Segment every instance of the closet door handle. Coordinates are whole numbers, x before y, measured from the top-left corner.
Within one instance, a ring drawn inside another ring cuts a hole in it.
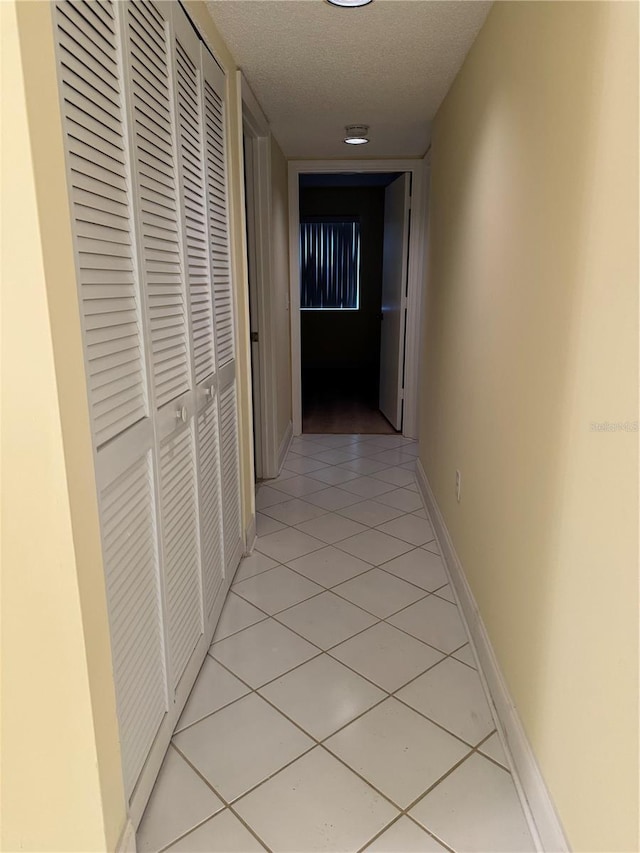
[[[188,418],[188,413],[186,408],[187,407],[183,406],[176,411],[176,419],[182,423],[186,423]]]

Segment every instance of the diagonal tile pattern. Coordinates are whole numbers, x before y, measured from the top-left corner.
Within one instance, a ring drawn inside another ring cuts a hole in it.
[[[402,609],[425,595],[425,591],[385,572],[374,567],[371,571],[350,580],[334,588],[334,592],[374,615],[380,618],[384,618]]]
[[[303,577],[284,566],[278,566],[269,571],[243,581],[238,584],[234,585],[234,592],[268,614],[273,615],[306,599],[323,591],[322,587]]]
[[[257,487],[257,542],[253,554],[242,561],[222,612],[213,643],[184,710],[137,835],[139,850],[224,853],[258,851],[429,853],[479,851],[531,851],[535,849],[442,558],[414,479],[416,443],[396,435],[306,435],[294,438],[281,476]]]
[[[394,698],[390,697],[385,701],[344,728],[325,742],[328,748],[402,808],[407,808],[428,788],[469,752],[468,746]]]
[[[288,562],[288,566],[306,577],[327,588],[332,587],[371,569],[373,565],[340,550],[336,547],[329,546]]]
[[[323,740],[385,698],[386,694],[367,680],[328,656],[321,655],[261,689],[260,693],[290,718],[294,719],[315,738]]]
[[[142,852],[157,850],[159,846],[166,846],[167,840],[173,840],[183,836],[206,819],[221,811],[224,807],[223,802],[199,776],[193,772],[190,766],[174,748],[170,746],[157,779],[152,800],[147,809],[137,834],[137,850]]]
[[[377,621],[376,617],[327,590],[322,594],[306,601],[279,614],[277,618],[294,631],[325,651],[369,627]]]
[[[411,815],[454,850],[472,853],[484,853],[489,850],[499,853],[521,853],[532,850],[532,841],[522,814],[515,788],[509,774],[475,752],[422,799],[411,811]],[[468,820],[460,820],[466,813]]]

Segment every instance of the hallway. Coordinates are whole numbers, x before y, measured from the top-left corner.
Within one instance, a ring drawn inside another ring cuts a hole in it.
[[[628,853],[640,850],[639,722],[638,394],[640,3],[498,3],[491,0],[6,0],[1,4],[3,148],[2,366],[1,517],[0,850],[10,853],[241,853],[252,850],[351,853]]]
[[[258,535],[255,551],[240,564],[210,649],[181,718],[138,833],[138,851],[305,851],[493,851],[532,851],[534,847],[442,560],[414,480],[416,443],[397,436],[304,435],[294,440],[281,477],[257,489]]]

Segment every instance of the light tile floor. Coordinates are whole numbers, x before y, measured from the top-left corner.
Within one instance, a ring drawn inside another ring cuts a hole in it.
[[[414,480],[416,444],[396,435],[305,435],[294,440],[281,476],[257,488],[257,541],[255,551],[239,566],[212,644],[175,733],[137,836],[138,850],[225,853],[266,850],[305,853],[313,851],[399,853],[450,851],[457,853],[513,853],[535,849],[446,572]]]

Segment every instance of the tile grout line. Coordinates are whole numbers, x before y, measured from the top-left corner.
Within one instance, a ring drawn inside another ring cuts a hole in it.
[[[391,697],[387,694],[378,702],[365,710],[356,717],[322,740],[318,739],[306,730],[301,725],[291,718],[270,700],[266,697],[262,695],[259,691],[272,682],[269,682],[257,688],[252,688],[248,683],[243,681],[243,679],[239,679],[248,687],[250,688],[251,692],[267,703],[275,711],[286,719],[313,742],[312,746],[246,791],[234,799],[227,802],[229,807],[253,792],[287,768],[296,761],[302,758],[317,747],[323,748],[328,754],[339,762],[391,804],[395,808],[400,810],[400,808],[389,796],[385,794],[363,776],[356,770],[346,763],[340,756],[336,755],[325,745],[325,741],[332,737],[344,728],[357,720]],[[210,788],[219,796],[218,792],[211,784],[207,782]],[[184,758],[189,761],[172,741],[171,742]],[[199,776],[203,775],[194,767]],[[322,656],[317,654],[312,660]],[[294,668],[299,668],[303,663]],[[190,766],[193,766],[189,760]]]
[[[268,853],[272,853],[271,848],[266,844],[249,824],[242,818],[233,807],[233,801],[228,801],[211,783],[199,770],[174,742],[172,739],[170,744],[181,757],[196,774],[218,798],[231,813],[237,818]],[[158,853],[161,853],[169,847],[185,837],[191,832],[198,827],[194,827],[193,829],[173,841]],[[211,817],[214,817],[224,811],[221,810]]]
[[[343,482],[349,482],[359,477],[371,477],[394,487],[388,491],[400,488],[405,488],[407,484],[403,485],[395,484],[389,481],[375,477],[375,474],[394,468],[400,468],[403,470],[408,470],[415,476],[413,470],[404,468],[401,466],[411,464],[415,467],[418,454],[404,454],[412,457],[412,461],[398,462],[389,463],[376,458],[378,455],[389,452],[389,450],[380,451],[380,453],[373,453],[357,454],[348,459],[337,462],[328,462],[325,460],[320,460],[317,455],[296,453],[294,449],[289,452],[300,458],[313,460],[315,462],[322,462],[321,466],[310,471],[304,472],[295,471],[286,467],[288,456],[283,465],[283,469],[291,473],[295,476],[299,476],[308,477],[314,479],[318,482],[325,482],[312,475],[317,471],[335,468],[355,473],[357,476]],[[375,462],[383,467],[374,472],[366,473],[360,472],[354,469],[345,467],[349,464],[360,460],[367,460]],[[260,485],[269,484],[273,480],[262,480]],[[291,478],[286,478],[281,482],[285,482]],[[339,447],[334,449],[339,452]],[[332,452],[332,449],[325,452]],[[277,485],[272,487],[277,489]],[[398,448],[390,448],[393,450]]]
[[[437,540],[433,539],[422,545],[414,545],[410,550],[388,560],[380,564],[372,564],[367,561],[343,551],[341,552],[367,563],[368,564],[368,568],[343,581],[340,581],[331,587],[323,587],[327,590],[335,589],[335,587],[348,582],[366,573],[372,568],[378,568],[395,578],[416,588],[425,591],[429,594],[437,594],[445,586],[450,585],[447,578],[444,583],[432,590],[429,590],[401,576],[396,574],[385,567],[387,564],[417,551],[422,551],[426,550],[426,546]],[[302,559],[320,551],[325,549],[321,548],[314,551],[293,558],[288,562],[278,563],[276,565],[250,576],[233,583],[230,589],[235,591],[234,588],[236,586],[268,572],[276,568],[283,566],[295,572],[305,578],[319,585],[318,581],[313,580],[290,564],[294,562],[294,561]],[[339,541],[340,542],[352,537],[345,537],[344,540],[337,540],[334,542],[329,542],[325,543],[325,548],[333,547],[337,550],[342,550],[337,547]],[[284,525],[287,527],[298,530],[298,527],[294,525]],[[445,600],[457,607],[457,603],[449,601],[449,599],[443,599]],[[441,557],[433,552],[428,552],[435,556]],[[377,530],[377,527],[373,527],[369,530]],[[249,603],[253,603],[248,598]],[[326,516],[320,516],[317,518],[324,517]],[[303,533],[306,531],[298,531]],[[367,531],[360,531],[363,533]],[[263,556],[269,556],[263,554]]]
[[[322,656],[326,655],[333,660],[386,694],[381,700],[344,724],[330,734],[319,743],[329,739],[378,705],[390,698],[395,699],[410,710],[416,713],[424,719],[436,726],[465,745],[470,750],[475,751],[477,747],[462,738],[442,725],[442,724],[431,718],[423,712],[415,708],[395,694],[449,658],[452,658],[455,653],[466,644],[466,643],[454,650],[448,654],[436,649],[443,657],[431,664],[406,682],[400,685],[392,691],[388,690],[361,673],[345,662],[331,654],[331,651],[359,634],[365,633],[368,630],[385,620],[380,620],[373,625],[369,626],[351,637],[325,650],[305,638],[301,635],[291,629],[299,637],[312,645],[319,650],[319,653],[303,661],[259,686],[254,688],[248,682],[235,672],[223,662],[211,655],[210,656],[226,670],[240,681],[247,687],[249,691],[257,694],[261,698],[268,702],[276,710],[284,716],[305,734],[315,739],[315,737],[305,730],[301,725],[291,718],[283,711],[259,692],[272,684]],[[199,720],[182,729],[181,732],[186,730],[202,720],[213,715],[224,708],[219,708],[206,715]],[[226,708],[246,697],[247,694],[244,695],[228,703],[224,707]],[[486,737],[482,742],[492,735],[496,731],[495,727]],[[459,664],[461,662],[454,658]]]
[[[333,754],[323,743],[308,732],[269,700],[260,694],[257,689],[251,688],[253,693],[268,704],[275,711],[286,719],[312,741],[312,745],[307,749],[261,780],[234,799],[227,801],[221,797],[211,783],[207,782],[208,785],[230,809],[243,798],[247,797],[276,776],[285,770],[298,760],[303,758],[316,748],[323,748],[328,754],[339,762],[391,804],[394,808],[399,809],[398,805],[386,795],[338,756]],[[172,744],[200,777],[207,781],[206,779],[171,740]],[[365,711],[359,716],[363,716],[370,710],[385,701],[389,697],[385,696],[375,705]]]
[[[268,682],[264,685],[258,688],[253,688],[241,679],[250,690],[274,709],[278,713],[285,717],[286,719],[314,742],[314,746],[302,753],[275,772],[267,777],[231,802],[235,804],[237,802],[255,791],[264,784],[284,770],[296,761],[307,755],[317,746],[321,747],[332,757],[344,766],[348,770],[361,779],[361,781],[374,790],[400,812],[390,824],[386,825],[380,833],[366,843],[365,847],[359,849],[363,850],[388,828],[403,816],[407,817],[429,835],[444,846],[448,850],[454,853],[450,847],[439,838],[433,834],[408,813],[416,805],[452,773],[474,753],[478,753],[478,747],[492,736],[496,730],[494,729],[475,747],[468,743],[458,736],[449,731],[419,711],[407,705],[399,699],[392,693],[381,688],[387,694],[378,702],[366,709],[360,714],[321,740],[316,738],[266,697],[259,693],[260,690],[292,671],[287,672],[275,678],[272,682]],[[404,808],[401,807],[385,793],[378,788],[369,780],[357,770],[351,766],[340,756],[331,751],[326,744],[326,742],[344,729],[364,716],[390,698],[395,698],[411,710],[417,713],[426,720],[437,726],[448,734],[460,741],[470,750],[445,773],[438,777],[434,783]],[[428,668],[425,672],[441,663],[445,658],[441,659]],[[310,661],[305,661],[293,669],[297,669]],[[322,656],[317,654],[312,660]],[[483,758],[491,758],[481,753]],[[401,690],[406,684],[396,689]],[[215,793],[217,793],[214,788],[210,786]],[[360,675],[354,669],[355,674]],[[260,840],[257,834],[256,837]],[[419,674],[416,678],[420,677]],[[509,771],[505,771],[509,774]]]
[[[393,818],[390,822],[385,825],[372,837],[368,839],[364,845],[358,848],[357,853],[364,853],[370,845],[380,837],[388,830],[401,820],[403,816],[401,812]]]
[[[249,625],[230,635],[212,643],[207,653],[210,653],[214,645],[239,634],[263,622],[267,619],[272,619],[282,626],[289,630],[301,639],[319,649],[323,653],[328,654],[339,646],[349,641],[359,635],[374,627],[380,623],[384,623],[414,640],[437,652],[443,656],[441,660],[436,663],[439,663],[446,658],[454,655],[470,642],[467,640],[455,649],[448,653],[443,650],[436,647],[417,637],[400,627],[395,625],[387,620],[397,615],[412,606],[412,605],[424,600],[434,593],[427,593],[416,600],[404,606],[397,611],[395,611],[386,617],[380,617],[366,610],[362,607],[354,604],[350,601],[335,593],[337,597],[343,600],[377,620],[378,621],[362,629],[331,646],[324,649],[285,623],[280,621],[277,617],[283,613],[313,598],[318,597],[324,593],[319,593],[315,593],[306,599],[304,599],[296,604],[290,605],[282,610],[273,615],[267,613],[256,605],[243,598],[243,600],[255,607],[265,615],[265,619],[258,620],[258,621]],[[292,670],[285,671],[282,675],[274,677],[273,681],[284,675],[303,664],[299,664],[292,668]],[[477,672],[477,670],[469,665],[464,663],[464,661],[460,661],[456,658],[457,662],[462,664]],[[349,666],[332,655],[331,656],[336,660],[346,666]],[[323,592],[334,592],[334,589],[324,589]],[[217,662],[221,663],[212,653],[211,657],[215,659]],[[353,670],[357,674],[365,678],[361,673],[357,673],[357,671]],[[457,609],[457,605],[453,605]],[[361,573],[366,575],[366,572]],[[372,682],[376,687],[375,682]],[[372,566],[371,568],[377,568]]]
[[[390,823],[385,826],[374,836],[367,841],[364,846],[358,849],[357,853],[365,853],[369,846],[379,838],[404,817],[408,819],[414,824],[423,832],[428,836],[432,838],[439,844],[449,853],[457,853],[450,846],[434,835],[432,831],[428,830],[409,814],[405,812],[400,812]]]
[[[446,602],[456,608],[459,615],[459,608],[457,602],[452,602],[448,599],[443,596],[436,594],[445,586],[450,585],[448,578],[447,581],[435,590],[430,591],[418,586],[418,585],[404,579],[385,569],[384,568],[384,564],[376,565],[370,564],[370,569],[365,570],[357,575],[354,575],[353,577],[334,585],[333,587],[324,587],[324,591],[331,591],[339,597],[351,604],[358,607],[371,615],[379,619],[382,618],[367,610],[362,605],[358,605],[346,598],[338,592],[336,592],[336,587],[348,582],[367,573],[372,568],[377,568],[385,572],[391,576],[420,590],[425,593],[425,594],[416,599],[408,605],[407,605],[400,609],[389,614],[385,617],[383,617],[383,621],[385,621],[393,616],[397,615],[405,609],[413,604],[419,603],[419,601],[423,600],[430,595],[434,595],[435,594],[438,599]],[[385,563],[392,562],[393,560],[405,555],[411,553],[416,550],[427,550],[426,545],[430,544],[436,541],[435,539],[429,541],[423,545],[414,546],[404,553],[385,561]],[[289,606],[281,611],[278,611],[274,614],[268,614],[273,618],[286,610],[290,609],[302,603],[307,599],[302,599],[301,601]],[[416,637],[398,626],[387,623],[394,627],[413,637],[421,642],[425,642],[425,644],[440,651],[437,647],[434,647],[417,637]],[[336,547],[336,548],[349,556],[355,557],[356,555],[351,554],[339,548],[339,543],[332,543],[323,547]],[[286,563],[278,564],[283,565],[293,571],[300,575],[307,580],[312,580],[298,571],[293,567]],[[324,549],[320,548],[307,553],[308,554],[303,554],[298,557],[292,558],[291,562],[294,560],[303,558]],[[236,594],[240,595],[243,599],[250,604],[257,607],[251,600],[246,598],[236,591]],[[464,661],[458,661],[464,664],[475,670],[475,667],[471,666]],[[433,552],[428,552],[434,554],[434,556],[438,556],[442,559],[440,555]],[[317,593],[309,597],[309,598],[317,596],[322,593]],[[408,544],[412,544],[405,541],[405,540],[398,540]],[[363,558],[356,557],[356,559],[361,559]],[[244,580],[251,580],[251,576],[250,578]],[[403,513],[406,515],[411,513]],[[378,528],[370,528],[375,530]],[[317,583],[315,580],[311,582]],[[355,535],[361,535],[360,533]],[[390,535],[389,533],[384,535]],[[353,537],[347,537],[348,539]],[[241,584],[244,581],[240,581]],[[296,529],[295,527],[291,529]],[[275,566],[271,568],[276,568]],[[263,572],[258,574],[263,574]],[[430,521],[429,519],[426,520]]]
[[[283,771],[293,763],[307,755],[317,746],[321,746],[327,753],[337,760],[386,800],[399,810],[399,814],[372,838],[367,843],[361,850],[363,850],[377,838],[386,831],[405,815],[422,830],[442,844],[448,850],[452,850],[432,833],[420,824],[417,820],[406,813],[425,797],[438,785],[446,778],[475,752],[480,754],[481,756],[502,769],[510,775],[508,770],[495,760],[480,751],[482,745],[488,741],[495,733],[495,729],[484,737],[476,746],[470,744],[452,732],[449,732],[446,728],[411,706],[395,695],[399,691],[441,663],[448,658],[454,658],[457,662],[469,667],[475,671],[475,667],[472,667],[464,661],[460,661],[453,656],[469,644],[467,640],[457,648],[448,653],[444,653],[441,649],[438,649],[398,627],[389,623],[390,627],[395,628],[415,640],[438,652],[442,657],[423,671],[393,691],[386,690],[351,667],[333,656],[330,652],[336,649],[337,647],[383,622],[415,604],[425,599],[434,594],[439,600],[446,601],[458,610],[458,606],[442,596],[437,595],[440,590],[444,589],[448,582],[433,590],[429,591],[386,570],[383,564],[378,566],[372,565],[345,581],[342,581],[332,587],[324,587],[318,592],[281,610],[273,614],[268,613],[243,596],[236,590],[232,590],[239,598],[255,607],[259,612],[264,614],[264,618],[221,639],[217,642],[221,642],[234,636],[249,628],[260,624],[268,619],[273,619],[276,623],[284,626],[301,639],[318,649],[319,653],[304,661],[289,670],[276,676],[272,679],[259,687],[254,688],[242,679],[227,666],[212,655],[209,656],[241,682],[247,689],[249,693],[244,694],[244,696],[230,702],[201,718],[178,732],[174,732],[174,734],[179,734],[206,718],[228,707],[251,693],[254,693],[304,734],[312,740],[314,745],[283,766],[248,790],[231,801],[226,801],[199,771],[192,764],[178,748],[172,740],[172,746],[207,785],[225,805],[241,822],[251,833],[267,850],[269,849],[262,840],[242,818],[237,814],[232,805],[256,790],[275,776]],[[404,809],[402,809],[392,800],[357,771],[336,755],[325,745],[325,741],[327,741],[383,703],[390,698],[394,698],[403,705],[438,727],[470,749],[470,751],[458,762],[444,774],[439,778],[417,798]],[[358,715],[322,739],[319,739],[310,734],[298,723],[266,697],[262,695],[259,691],[266,687],[323,655],[327,655],[330,659],[335,660],[341,665],[348,669],[356,675],[374,686],[385,694],[380,700],[367,708]],[[333,592],[339,598],[371,616],[377,620],[373,624],[331,646],[326,649],[323,649],[313,642],[296,631],[280,621],[277,617],[283,613],[305,602],[322,595],[325,592]],[[339,593],[334,588],[350,581],[363,576],[374,568],[379,568],[388,575],[409,584],[422,593],[416,600],[393,612],[382,618],[377,615],[372,613],[365,608],[345,598]],[[282,567],[289,569],[310,582],[315,582],[285,563],[278,563],[277,565],[237,582],[240,584],[262,574],[265,574],[275,568]],[[185,835],[187,835],[212,818],[221,813],[221,810],[208,817],[198,825],[190,829]],[[408,543],[404,540],[398,540],[413,546],[406,554],[423,547],[422,545],[415,545],[412,543]],[[323,547],[337,546],[336,543],[323,543]],[[330,510],[317,517],[320,518],[336,510]],[[296,529],[295,525],[289,525],[285,524],[285,528]],[[184,837],[184,834],[170,843],[172,844]],[[213,642],[207,653],[208,654],[213,650]],[[404,511],[401,515],[408,515],[413,513]],[[425,545],[436,540],[429,540]],[[363,498],[363,500],[371,500],[371,498]],[[377,529],[377,526],[369,528],[370,529]],[[338,547],[337,550],[344,550]],[[387,467],[397,467],[392,465]],[[384,533],[386,531],[378,531]],[[344,537],[347,539],[352,537]],[[264,513],[270,518],[267,513]]]
[[[231,587],[229,591],[234,591],[242,600],[264,613],[271,618],[275,618],[281,614],[320,595],[325,592],[332,592],[338,597],[355,607],[361,610],[374,618],[378,619],[389,618],[396,615],[413,604],[432,594],[429,592],[417,587],[423,594],[419,598],[407,605],[403,605],[403,607],[398,610],[391,613],[386,617],[382,617],[353,602],[336,592],[335,593],[335,588],[358,577],[362,577],[370,571],[378,567],[370,564],[368,568],[350,578],[345,581],[341,581],[332,587],[322,587],[321,591],[310,595],[305,598],[271,614],[269,613],[249,599],[243,596]],[[288,569],[309,582],[314,583],[318,586],[323,586],[312,580],[291,566],[284,564],[280,564],[279,566],[275,566],[259,574],[264,574],[278,567],[283,567]],[[214,642],[219,642],[227,638],[221,638],[220,640]],[[253,578],[249,578],[245,580],[250,580]],[[301,555],[304,556],[311,556],[309,555]],[[246,626],[247,628],[253,626]],[[240,581],[242,584],[244,581]]]
[[[367,611],[362,605],[355,605],[353,602],[336,592],[337,587],[350,582],[352,580],[365,574],[372,569],[378,569],[384,571],[388,575],[403,583],[405,583],[421,591],[422,595],[411,604],[416,603],[423,598],[428,596],[434,594],[445,586],[450,582],[448,580],[443,584],[435,590],[428,590],[402,578],[387,570],[383,568],[384,564],[377,565],[375,564],[369,564],[369,568],[362,571],[352,577],[333,585],[332,587],[323,587],[323,591],[333,591],[337,595],[350,603],[351,603],[363,610],[378,618],[377,614],[371,613],[371,611]],[[259,607],[250,599],[246,598],[240,593],[237,590],[233,588],[262,574],[266,574],[267,572],[271,571],[276,568],[281,567],[285,567],[294,572],[308,581],[315,583],[319,586],[323,586],[316,581],[313,581],[307,576],[302,573],[288,563],[284,562],[272,567],[271,568],[245,579],[243,579],[237,583],[232,584],[231,589],[244,600],[256,607]],[[319,551],[323,550],[324,547],[335,547],[336,549],[341,551],[348,556],[354,557],[364,562],[368,562],[362,558],[345,551],[339,548],[339,543],[330,543],[325,545],[321,548],[319,548],[305,554],[301,554],[300,556],[292,558],[290,562],[292,562],[295,560],[310,556],[315,553]],[[416,550],[423,549],[423,546],[412,546],[409,550],[401,554],[391,558],[384,563],[391,562],[396,559],[405,555],[411,553]],[[286,607],[281,610],[269,615],[274,616],[277,614],[289,609],[301,603],[308,599],[302,599],[302,600]],[[388,618],[395,615],[405,608],[403,607],[398,610],[388,614],[385,618]],[[437,596],[440,598],[458,609],[457,604],[441,597],[442,596]],[[321,593],[316,593],[312,596],[308,596],[310,598]],[[404,544],[412,544],[406,542],[403,540],[398,540],[404,542]],[[376,530],[376,528],[372,528],[372,530]],[[346,539],[340,541],[347,541]],[[355,534],[358,535],[364,535],[362,534]],[[295,527],[290,529],[296,529]],[[353,537],[347,537],[348,539]],[[269,555],[263,555],[266,556],[271,556]]]
[[[374,497],[359,496],[360,499],[340,507],[329,509],[313,503],[306,499],[315,494],[321,493],[322,489],[315,492],[311,492],[304,496],[288,495],[282,493],[284,497],[289,499],[276,502],[265,507],[257,508],[256,506],[256,511],[288,527],[296,527],[283,521],[272,515],[267,511],[290,501],[297,500],[322,511],[318,517],[321,517],[331,513],[337,514],[344,518],[355,521],[348,516],[344,515],[344,511],[363,503],[368,502],[375,502],[382,508],[399,512],[395,517],[379,523],[384,524],[402,517],[408,515],[414,516],[415,512],[420,512],[421,508],[414,510],[406,510],[376,501]],[[358,522],[371,529],[375,529],[379,525],[372,525],[362,522]],[[334,485],[327,488],[339,488],[339,486]],[[436,541],[435,538],[428,542]],[[430,524],[430,519],[426,519]]]
[[[428,829],[419,822],[413,815],[406,813],[406,817],[419,828],[424,831],[446,850],[450,853],[456,853],[456,851],[440,837],[435,834],[433,830]]]
[[[373,566],[350,579],[341,582],[330,588],[323,587],[320,592],[315,592],[306,598],[292,604],[273,613],[268,615],[274,618],[326,592],[331,592],[344,601],[361,610],[371,616],[377,619],[385,619],[396,615],[412,605],[433,594],[418,587],[422,594],[418,598],[399,609],[390,613],[385,618],[379,615],[354,602],[337,592],[337,587],[363,576],[370,572],[370,571],[380,567]],[[243,600],[261,610],[261,608],[249,599],[236,592]],[[286,566],[284,567],[315,584],[305,576],[290,567]]]
[[[301,639],[303,639],[318,650],[318,654],[304,660],[287,670],[255,688],[227,665],[222,661],[210,654],[211,646],[207,654],[227,671],[241,682],[250,692],[255,693],[261,698],[268,702],[276,710],[284,716],[306,735],[315,739],[315,737],[305,730],[301,725],[291,718],[283,711],[259,692],[282,678],[301,668],[312,661],[317,659],[323,655],[327,656],[376,688],[383,691],[386,695],[381,700],[334,731],[323,740],[329,739],[378,705],[390,698],[394,698],[402,704],[445,732],[460,741],[471,750],[477,749],[473,745],[459,736],[447,729],[439,723],[428,716],[418,709],[414,708],[395,695],[398,692],[449,658],[452,658],[454,654],[466,645],[466,643],[455,649],[450,653],[445,653],[434,647],[430,647],[443,656],[440,659],[431,664],[406,682],[400,685],[392,691],[386,689],[331,653],[337,647],[383,622],[384,620],[378,618],[378,622],[361,630],[355,634],[327,649],[323,649],[316,644],[299,634],[288,626],[284,625]],[[246,697],[249,694],[245,694],[215,710],[181,729],[180,733],[187,730],[203,720],[213,715]],[[494,728],[487,738],[497,730]],[[174,730],[174,735],[179,733]],[[462,662],[454,658],[458,663]]]
[[[393,468],[399,468],[401,463],[383,463],[379,460],[375,460],[375,454],[371,456],[365,455],[357,455],[348,460],[343,460],[338,463],[328,463],[312,455],[304,456],[297,454],[304,458],[312,459],[317,462],[324,462],[321,466],[310,471],[304,472],[300,472],[286,468],[287,460],[283,463],[283,468],[293,475],[286,478],[276,485],[270,485],[276,478],[261,481],[259,487],[267,486],[285,494],[291,494],[284,489],[278,488],[278,486],[285,484],[287,480],[297,477],[305,477],[319,483],[323,483],[322,487],[307,494],[314,494],[329,488],[339,488],[357,479],[368,477],[389,485],[390,487],[387,491],[394,491],[399,488],[404,488],[410,484],[399,485],[389,481],[375,477],[375,474]],[[328,483],[312,475],[318,471],[333,468],[350,472],[356,474],[356,476],[343,481],[343,483]],[[344,467],[347,462],[354,462],[361,459],[375,461],[384,466],[375,472],[367,473],[359,472],[353,469]],[[346,488],[343,490],[349,492],[350,490]],[[351,494],[358,494],[356,491]],[[386,492],[382,492],[378,494],[383,494]]]
[[[445,656],[450,654],[442,650],[413,635],[404,629],[389,622],[387,620],[398,615],[405,610],[429,597],[432,593],[425,592],[425,594],[396,611],[389,614],[385,617],[381,617],[367,610],[360,605],[357,605],[335,592],[334,588],[329,589],[323,589],[324,592],[330,592],[334,594],[339,598],[349,604],[359,609],[379,622],[385,622],[388,626],[397,630],[416,641]],[[285,623],[280,621],[277,617],[283,613],[313,598],[320,597],[321,593],[315,593],[297,603],[284,608],[272,615],[267,613],[256,605],[240,596],[247,603],[251,604],[268,618],[274,619],[279,624],[296,634],[300,638],[313,645],[320,648],[317,644],[307,638],[296,630]],[[332,650],[336,647],[371,628],[375,627],[375,623],[367,627],[344,639],[322,651],[326,652]],[[210,649],[215,645],[252,627],[266,620],[262,619],[238,631],[233,634],[212,643]],[[455,652],[468,643],[467,641],[456,648]],[[370,568],[377,568],[373,566]]]
[[[320,653],[329,655],[334,660],[347,668],[360,677],[363,678],[377,688],[386,690],[366,676],[359,672],[342,660],[331,653],[341,645],[349,641],[371,629],[380,623],[384,623],[397,630],[414,640],[421,643],[441,655],[440,659],[397,688],[395,692],[401,689],[411,683],[425,673],[434,666],[438,665],[448,658],[453,658],[457,662],[477,672],[477,670],[464,662],[457,659],[453,656],[467,645],[467,641],[448,653],[436,647],[429,644],[387,621],[386,618],[381,618],[369,612],[338,595],[336,596],[340,598],[355,607],[362,610],[377,621],[370,625],[341,640],[333,645],[323,648],[300,633],[286,623],[281,621],[277,618],[280,614],[299,605],[292,605],[273,615],[267,615],[262,619],[224,638],[221,638],[218,642],[228,639],[263,622],[267,619],[273,619],[280,625],[291,631],[299,638],[319,649]],[[319,656],[317,654],[275,677],[260,687],[260,689],[285,676]],[[428,597],[430,593],[407,605],[400,610],[389,615],[394,616],[406,609]],[[207,652],[213,660],[229,669],[211,652],[215,643],[212,643]],[[298,603],[299,604],[304,603],[324,593],[317,593]],[[240,677],[230,669],[229,672],[236,677]],[[333,592],[329,588],[322,591],[325,592]],[[386,691],[389,695],[393,695],[393,693]],[[260,611],[264,613],[266,611]],[[431,722],[436,722],[431,720]]]

